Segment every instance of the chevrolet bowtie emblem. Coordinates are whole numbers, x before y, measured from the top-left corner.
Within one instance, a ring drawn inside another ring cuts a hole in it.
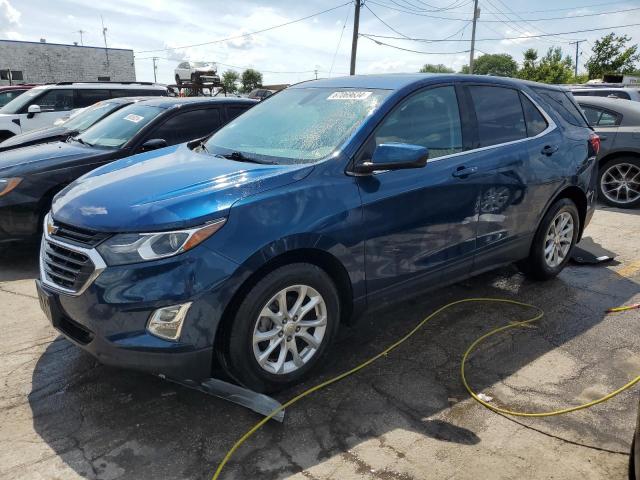
[[[57,232],[59,228],[59,227],[55,225],[54,225],[51,221],[47,223],[47,231],[48,235],[55,235]]]

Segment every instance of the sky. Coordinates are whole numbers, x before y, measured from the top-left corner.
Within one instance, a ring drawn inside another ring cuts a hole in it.
[[[354,5],[346,0],[272,0],[268,1],[250,0],[91,0],[0,0],[0,39],[35,41],[44,38],[51,43],[81,42],[79,30],[83,30],[83,45],[103,46],[101,16],[107,29],[107,42],[110,47],[134,49],[136,73],[138,81],[153,81],[152,56],[158,56],[157,82],[172,83],[176,65],[183,60],[218,62],[219,72],[254,68],[262,72],[264,84],[293,83],[317,77],[348,75],[353,28]],[[395,39],[377,37],[380,41],[400,48],[378,44],[367,38],[359,37],[356,73],[416,72],[425,63],[441,63],[456,70],[468,63],[471,33],[472,0],[366,0],[360,17],[360,32],[366,34],[399,37]],[[476,57],[484,53],[509,53],[520,63],[524,49],[535,48],[542,54],[551,46],[560,46],[566,54],[575,55],[575,46],[568,43],[573,40],[588,40],[579,45],[579,71],[583,72],[594,41],[612,31],[629,35],[634,43],[640,43],[640,26],[564,35],[560,37],[503,39],[507,37],[529,37],[533,35],[617,26],[640,22],[640,0],[615,1],[591,0],[479,0],[480,14],[476,34]],[[290,25],[251,35],[221,41],[299,19],[338,6],[333,10]],[[461,40],[429,43],[406,40],[401,37]],[[215,41],[212,45],[183,48],[178,47]],[[407,52],[398,48],[428,53]]]

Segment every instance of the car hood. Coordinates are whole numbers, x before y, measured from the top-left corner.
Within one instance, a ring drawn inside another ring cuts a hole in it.
[[[242,198],[295,182],[309,174],[314,167],[307,165],[267,165],[234,161],[203,153],[196,153],[184,144],[177,147],[171,147],[138,155],[114,162],[91,172],[70,185],[54,198],[52,209],[54,219],[80,228],[110,232],[135,232],[167,230],[190,227],[226,215],[233,204]]]
[[[19,176],[26,173],[34,173],[53,168],[60,168],[79,161],[85,163],[95,158],[106,156],[113,154],[113,150],[107,150],[85,146],[78,143],[52,142],[9,150],[0,154],[0,176]]]
[[[53,126],[45,128],[31,131],[11,137],[0,144],[0,151],[16,148],[18,147],[35,143],[41,143],[49,139],[56,139],[62,136],[69,135],[70,132],[62,126]]]

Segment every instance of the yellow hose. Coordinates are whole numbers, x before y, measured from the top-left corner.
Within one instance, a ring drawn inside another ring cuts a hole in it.
[[[514,300],[494,298],[468,298],[449,303],[437,309],[422,320],[405,335],[384,350],[355,367],[304,391],[286,402],[262,419],[237,440],[221,461],[211,480],[217,480],[225,466],[239,447],[280,411],[289,407],[311,394],[343,379],[363,369],[382,357],[387,355],[418,332],[425,324],[445,310],[462,303],[478,302],[510,304],[533,309],[537,311],[536,316],[523,321],[513,322],[507,325],[494,329],[475,340],[467,349],[462,357],[461,368],[461,376],[463,384],[473,399],[492,411],[508,415],[527,417],[543,417],[563,414],[587,408],[606,401],[640,382],[640,375],[623,386],[599,399],[581,405],[548,412],[521,412],[500,408],[480,399],[470,386],[465,376],[465,367],[467,359],[480,343],[492,336],[511,328],[523,327],[539,320],[544,316],[543,310],[536,306]]]

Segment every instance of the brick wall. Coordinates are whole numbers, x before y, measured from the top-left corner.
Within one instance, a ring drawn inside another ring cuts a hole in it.
[[[46,83],[64,81],[98,81],[98,77],[110,77],[110,81],[135,81],[135,71],[133,54],[132,50],[98,48],[30,42],[0,40],[0,71],[10,69],[14,71],[22,71],[24,81],[16,83]],[[0,79],[0,85],[8,85],[10,81]]]

